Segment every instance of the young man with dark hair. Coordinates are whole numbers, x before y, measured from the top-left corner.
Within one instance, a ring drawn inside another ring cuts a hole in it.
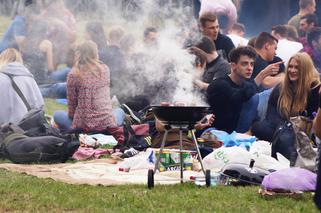
[[[228,55],[233,48],[235,48],[235,47],[231,39],[225,35],[221,34],[220,32],[220,28],[218,20],[216,16],[212,13],[205,13],[203,14],[202,14],[199,21],[200,21],[200,25],[201,31],[203,36],[207,36],[213,40],[215,44],[217,50],[219,54],[223,56],[224,58],[228,59]]]
[[[205,58],[204,63],[197,64],[196,66],[199,66],[200,70],[200,74],[199,79],[195,79],[194,82],[196,86],[203,90],[206,90],[208,86],[211,81],[217,78],[223,77],[230,73],[230,64],[217,53],[214,42],[208,37],[203,37],[191,48],[192,52],[194,49],[194,54],[198,56],[197,57],[201,58]]]
[[[298,14],[297,14],[291,18],[288,22],[288,24],[293,26],[299,31],[300,22],[300,18],[305,15],[308,14],[313,14],[315,12],[316,8],[316,4],[315,0],[300,0],[299,3],[299,9],[300,7]]]
[[[210,84],[207,90],[207,98],[210,108],[215,115],[215,120],[213,126],[219,130],[223,130],[230,133],[236,129],[243,103],[249,100],[252,96],[256,94],[257,88],[267,76],[273,75],[277,72],[272,69],[267,69],[261,72],[253,79],[251,79],[256,53],[252,47],[247,46],[245,47],[239,47],[231,51],[230,55],[231,65],[231,74],[225,77],[213,80]]]
[[[144,41],[145,45],[150,46],[156,46],[157,44],[158,31],[157,30],[155,27],[147,27],[144,31]]]
[[[314,14],[308,14],[303,16],[302,16],[300,20],[299,31],[299,32],[300,37],[305,37],[306,35],[312,28],[317,26],[318,24],[318,17]]]
[[[262,84],[260,87],[259,91],[262,91],[273,87],[277,84],[281,82],[284,76],[284,73],[283,73],[285,69],[284,65],[279,57],[275,57],[278,43],[278,40],[273,36],[269,33],[265,32],[263,32],[259,34],[259,35],[256,39],[255,44],[254,46],[257,53],[257,55],[254,66],[252,78],[253,79],[261,72],[267,69],[272,69],[275,71],[277,71],[275,76],[269,76],[263,80]]]

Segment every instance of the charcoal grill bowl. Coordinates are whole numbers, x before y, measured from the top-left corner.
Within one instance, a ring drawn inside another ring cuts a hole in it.
[[[209,107],[205,106],[152,106],[152,110],[156,118],[162,122],[167,124],[188,125],[193,125],[195,124],[203,118],[208,112]]]

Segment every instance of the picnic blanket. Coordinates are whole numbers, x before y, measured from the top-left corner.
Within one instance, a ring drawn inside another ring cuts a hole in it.
[[[0,168],[15,172],[23,173],[41,178],[50,178],[56,181],[72,184],[105,185],[107,186],[112,185],[137,184],[147,184],[147,177],[148,169],[143,169],[131,170],[128,172],[119,171],[119,163],[112,159],[98,159],[90,161],[73,163],[49,164],[44,165],[36,164],[30,165],[6,163],[0,164]],[[165,172],[156,173],[154,177],[155,184],[174,184],[179,183],[179,179],[180,171],[167,171]],[[200,176],[202,173],[191,171],[184,171],[184,180],[189,180],[191,176]]]

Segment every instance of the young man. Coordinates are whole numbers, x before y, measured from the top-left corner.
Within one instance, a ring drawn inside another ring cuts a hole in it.
[[[298,14],[297,14],[291,18],[288,22],[288,24],[293,26],[299,31],[300,22],[300,18],[305,15],[308,14],[312,14],[314,13],[316,9],[316,5],[315,0],[300,0],[299,3],[299,9],[300,7]]]
[[[204,13],[200,18],[201,32],[203,36],[207,36],[213,40],[215,44],[216,48],[216,49],[220,55],[221,55],[226,59],[228,59],[228,55],[233,48],[235,48],[235,47],[231,39],[225,35],[221,34],[220,32],[220,28],[218,20],[216,16],[212,13]]]
[[[278,43],[278,41],[275,37],[270,34],[266,32],[263,32],[259,34],[260,35],[256,38],[255,45],[255,49],[257,53],[257,57],[255,61],[252,78],[253,79],[261,72],[264,70],[269,69],[273,69],[278,71],[275,76],[269,76],[263,80],[262,84],[260,87],[259,91],[263,91],[263,90],[271,88],[281,82],[284,76],[284,72],[285,68],[283,63],[282,63],[280,58],[275,56],[276,54],[277,47]]]
[[[300,42],[292,41],[288,40],[288,28],[284,25],[275,25],[277,26],[273,26],[272,29],[271,35],[273,35],[278,41],[276,52],[276,55],[281,58],[284,62],[286,65],[291,56],[300,51],[303,47],[303,46]]]
[[[239,23],[235,23],[232,27],[227,36],[231,39],[235,47],[244,46],[246,46],[248,43],[248,39],[244,38],[245,32],[245,26],[243,24]]]
[[[301,17],[300,22],[299,29],[299,33],[300,37],[305,37],[310,30],[315,27],[318,26],[318,17],[314,14],[308,14],[306,15]]]
[[[200,78],[195,80],[194,83],[202,90],[206,90],[208,86],[211,81],[217,78],[223,77],[230,73],[230,64],[217,53],[214,42],[208,37],[202,37],[200,41],[196,43],[196,45],[195,46],[191,48],[197,56],[198,57],[202,58],[202,56],[205,60],[204,63],[199,65],[201,70],[200,74]]]
[[[256,53],[252,47],[247,46],[245,47],[239,47],[235,49],[230,53],[231,67],[231,74],[225,77],[217,79],[211,82],[207,90],[207,99],[211,109],[215,116],[215,120],[213,126],[219,130],[223,130],[230,133],[236,129],[243,103],[249,100],[256,92],[258,87],[266,77],[277,73],[277,70],[273,69],[266,69],[261,72],[253,79],[251,79]]]

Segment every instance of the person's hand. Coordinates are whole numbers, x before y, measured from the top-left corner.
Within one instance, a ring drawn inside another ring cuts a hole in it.
[[[267,76],[275,75],[279,73],[280,68],[280,64],[283,64],[284,62],[285,61],[280,61],[269,65],[263,70],[261,71],[264,72],[265,76],[264,74],[265,78]]]
[[[285,63],[282,61],[280,61],[269,65],[264,69],[258,73],[258,74],[254,79],[255,82],[257,86],[261,85],[264,79],[269,76],[273,76],[279,74],[280,64]]]
[[[198,130],[200,130],[211,126],[215,120],[215,115],[213,114],[209,114],[207,115],[199,122],[195,125],[195,129]]]

